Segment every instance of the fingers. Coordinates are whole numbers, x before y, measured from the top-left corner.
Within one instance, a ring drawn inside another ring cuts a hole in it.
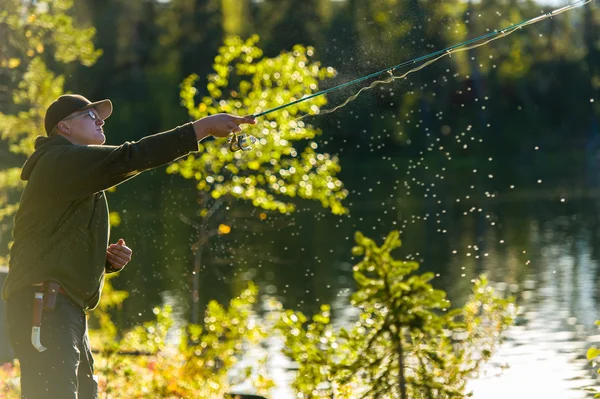
[[[256,120],[251,116],[240,117],[231,115],[231,119],[234,124],[230,127],[230,132],[236,133],[240,133],[242,130],[239,125],[244,124],[255,124]]]
[[[132,250],[124,244],[125,242],[121,237],[116,244],[111,244],[107,249],[107,260],[114,266],[118,268],[122,268],[131,260],[132,256]]]
[[[132,252],[130,248],[126,246],[124,239],[120,238],[117,243],[109,245],[109,248],[120,248],[124,250],[126,251],[124,252]]]
[[[132,250],[126,247],[113,247],[114,244],[107,249],[107,252],[116,257],[122,258],[128,261],[131,260]]]
[[[194,129],[196,133],[196,137],[200,140],[210,135],[216,137],[226,137],[232,133],[240,133],[242,130],[239,125],[248,124],[256,124],[256,120],[251,115],[242,117],[237,116],[225,113],[220,113],[200,119],[194,122]]]
[[[251,124],[255,124],[256,122],[255,118],[251,115],[247,115],[249,116],[239,117],[234,117],[237,124],[246,124],[244,123]]]
[[[128,262],[128,261],[122,258],[116,256],[107,251],[107,261],[114,267],[118,269],[125,267]]]
[[[107,256],[107,261],[114,267],[118,269],[122,269],[123,268],[128,264],[128,262],[122,259],[118,258],[114,258]]]
[[[117,244],[111,244],[106,251],[116,256],[122,257],[129,260],[131,259],[132,251],[131,249],[125,246],[121,246]]]
[[[114,255],[128,259],[131,259],[132,251],[127,247],[119,247],[114,245],[116,244],[112,244],[107,250],[109,252]]]

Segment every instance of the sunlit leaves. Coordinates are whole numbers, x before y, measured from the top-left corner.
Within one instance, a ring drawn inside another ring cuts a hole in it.
[[[99,350],[96,360],[96,368],[101,378],[99,386],[101,394],[132,398],[145,398],[149,397],[172,398],[190,397],[208,399],[217,397],[222,398],[232,384],[249,383],[264,395],[273,385],[264,369],[264,363],[256,364],[240,376],[241,381],[231,380],[229,373],[247,348],[265,337],[264,328],[257,320],[252,308],[257,302],[258,288],[251,284],[225,306],[213,300],[208,305],[201,325],[174,326],[173,310],[168,306],[153,309],[155,319],[124,332],[123,336],[118,337],[109,316],[109,310],[119,306],[125,298],[121,291],[114,291],[109,283],[104,291],[100,307],[94,311],[94,322],[99,321],[100,328],[91,330],[92,345]],[[173,334],[176,339],[169,342],[169,333]]]
[[[354,270],[370,283],[360,285],[352,300],[358,308],[358,315],[348,329],[339,329],[332,324],[332,308],[324,304],[310,320],[300,312],[282,309],[281,304],[274,304],[277,327],[285,339],[284,352],[298,364],[299,368],[293,386],[301,398],[399,398],[403,389],[409,398],[463,398],[467,395],[466,382],[492,354],[502,331],[512,323],[515,312],[513,298],[501,298],[483,277],[474,281],[472,294],[464,307],[449,310],[444,291],[434,289],[429,283],[433,277],[432,273],[412,274],[417,268],[415,263],[395,260],[390,253],[400,245],[399,235],[393,231],[381,246],[360,233],[356,233],[356,253],[363,257]],[[187,325],[179,337],[179,347],[167,342],[167,334],[173,322],[169,307],[154,310],[155,320],[126,332],[122,339],[115,339],[114,324],[101,322],[102,329],[92,333],[95,348],[102,348],[95,364],[102,377],[100,384],[101,392],[134,398],[157,397],[171,398],[186,397],[208,398],[222,397],[230,385],[227,375],[250,344],[255,344],[274,332],[266,328],[271,324],[259,321],[252,308],[257,304],[258,287],[251,285],[225,307],[215,301],[209,302],[202,325]],[[274,384],[263,372],[249,370],[240,377],[251,382],[263,395]],[[101,302],[103,306],[120,304],[124,298],[108,286],[109,299]],[[590,357],[598,352],[589,352]]]
[[[294,388],[306,398],[312,398],[319,397],[323,391],[332,392],[331,383],[335,374],[335,367],[337,360],[337,354],[340,349],[331,321],[330,306],[322,305],[319,313],[313,316],[312,322],[306,325],[307,319],[301,312],[295,312],[288,310],[282,313],[278,328],[284,332],[286,343],[284,352],[299,363],[300,367],[298,374],[293,384]]]
[[[74,27],[72,17],[66,13],[73,5],[73,0],[61,0],[30,2],[25,3],[17,0],[4,0],[3,9],[0,13],[0,25],[4,34],[3,43],[9,44],[0,54],[0,67],[15,67],[22,62],[28,63],[29,59],[39,54],[44,53],[47,47],[52,48],[54,57],[58,62],[67,63],[77,61],[86,66],[92,65],[101,54],[101,50],[94,49],[93,40],[96,30],[92,27],[84,29]]]
[[[29,64],[22,76],[22,80],[12,94],[14,104],[26,107],[21,111],[11,114],[0,113],[0,137],[10,143],[10,152],[28,154],[33,152],[34,139],[39,135],[45,134],[43,130],[43,120],[45,111],[52,101],[62,93],[64,80],[62,76],[57,77],[48,69],[41,58],[34,58]]]
[[[24,182],[20,180],[21,168],[11,168],[0,171],[0,187],[4,189],[0,191],[0,220],[13,215],[17,211],[18,207],[17,205],[10,202],[9,195],[10,191],[17,189],[21,189],[24,185]]]
[[[173,323],[172,315],[172,309],[169,305],[162,308],[154,308],[153,313],[157,316],[154,321],[144,323],[143,325],[135,327],[127,332],[122,339],[119,346],[120,350],[130,350],[143,351],[154,354],[165,349],[166,343],[166,336]]]
[[[3,45],[0,51],[0,73],[3,82],[0,86],[0,96],[2,100],[0,116],[0,139],[8,142],[10,151],[14,153],[28,155],[33,153],[35,136],[44,135],[43,120],[46,108],[56,98],[63,93],[64,77],[58,76],[46,66],[46,61],[50,55],[59,63],[78,62],[87,66],[93,65],[101,53],[93,47],[94,28],[76,28],[73,24],[73,18],[67,13],[73,5],[73,0],[63,0],[28,2],[16,0],[4,0],[0,12],[0,29]],[[10,204],[7,208],[0,210],[0,219],[12,214],[17,205]],[[15,185],[6,186],[10,182],[0,181],[0,188],[20,188]]]
[[[169,167],[168,173],[178,173],[186,178],[198,180],[198,190],[210,191],[213,198],[229,196],[249,201],[255,206],[268,210],[276,210],[284,213],[294,211],[294,205],[289,199],[296,197],[317,201],[337,215],[346,212],[342,202],[348,196],[342,182],[336,177],[340,170],[338,158],[329,154],[317,152],[318,142],[310,141],[322,133],[301,121],[296,121],[294,117],[307,113],[312,113],[327,102],[322,96],[314,99],[259,118],[255,126],[246,126],[243,130],[259,139],[252,151],[232,153],[220,142],[204,143],[197,157],[189,157]],[[215,73],[209,76],[207,87],[208,94],[196,102],[197,89],[193,86],[199,77],[191,75],[181,83],[181,101],[194,119],[216,113],[225,112],[240,115],[255,114],[301,98],[318,90],[319,81],[332,77],[334,73],[333,69],[322,67],[311,59],[314,49],[297,45],[291,52],[283,52],[275,58],[264,58],[261,49],[256,46],[259,37],[254,36],[246,41],[233,37],[226,39],[215,59],[213,67]]]
[[[227,225],[223,224],[220,224],[218,228],[219,234],[225,235],[230,233],[231,231],[231,227]]]
[[[110,281],[117,274],[108,274],[105,278],[102,294],[102,300],[92,314],[94,323],[97,327],[96,334],[92,334],[92,342],[100,347],[104,346],[100,343],[113,342],[117,334],[117,329],[111,318],[110,313],[111,309],[118,308],[129,295],[128,292],[114,289]]]
[[[463,308],[448,311],[449,305],[445,292],[433,288],[430,283],[434,274],[412,275],[418,268],[418,263],[394,260],[391,252],[401,245],[398,232],[392,232],[380,247],[374,241],[357,232],[353,254],[363,258],[354,268],[354,276],[358,289],[352,296],[352,302],[361,312],[350,330],[334,329],[330,321],[330,308],[324,305],[310,323],[302,313],[289,311],[282,312],[279,327],[286,339],[285,353],[297,362],[300,368],[293,386],[303,398],[402,398],[465,398],[467,379],[474,376],[480,364],[490,357],[498,341],[499,333],[512,323],[515,311],[512,298],[505,299],[496,294],[484,277],[474,281],[472,296]]]
[[[110,226],[113,227],[118,227],[121,223],[121,218],[120,213],[112,211],[114,212],[110,212],[109,217]]]
[[[599,356],[600,356],[600,351],[598,348],[592,347],[590,348],[589,348],[586,354],[587,361],[588,360],[592,360]]]
[[[232,300],[226,309],[215,301],[210,302],[205,313],[203,326],[192,325],[188,326],[185,338],[181,341],[180,350],[186,361],[181,370],[183,375],[194,376],[186,384],[195,392],[197,397],[222,397],[228,385],[226,374],[238,360],[238,356],[242,353],[244,346],[252,342],[256,343],[264,334],[252,315],[252,305],[256,302],[257,286],[251,285],[238,297]],[[261,381],[262,385],[266,381]]]
[[[0,187],[8,188],[12,188],[23,187],[24,183],[20,178],[21,168],[11,168],[0,171]]]
[[[589,347],[586,353],[586,357],[588,361],[590,361],[594,362],[594,366],[598,367],[597,366],[596,359],[600,354],[600,350],[596,347]],[[592,387],[589,387],[585,389],[595,394],[594,398],[600,398],[600,393],[596,388]],[[598,326],[600,326],[600,320],[598,320],[594,323]],[[596,373],[600,374],[600,369],[598,369]]]
[[[17,58],[11,58],[7,60],[9,61],[3,60],[1,66],[5,66],[11,69],[18,67],[21,63],[21,60]]]

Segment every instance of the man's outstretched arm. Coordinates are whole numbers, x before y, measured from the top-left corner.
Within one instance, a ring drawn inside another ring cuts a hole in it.
[[[144,171],[167,164],[198,149],[198,141],[210,136],[225,137],[231,133],[241,131],[240,124],[255,123],[252,117],[239,117],[227,114],[216,114],[176,128],[169,131],[147,136],[136,142],[127,142],[119,146],[94,145],[88,146],[75,145],[65,146],[54,154],[53,159],[47,159],[53,162],[54,184],[55,193],[60,200],[74,200],[83,198],[121,183]]]

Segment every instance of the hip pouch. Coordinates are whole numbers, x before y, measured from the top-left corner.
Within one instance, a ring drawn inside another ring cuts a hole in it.
[[[47,281],[44,285],[44,310],[51,311],[55,309],[56,305],[57,298],[61,290],[61,287],[59,283],[52,281]]]

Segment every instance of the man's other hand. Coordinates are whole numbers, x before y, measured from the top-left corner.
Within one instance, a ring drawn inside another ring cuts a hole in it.
[[[110,244],[107,250],[107,260],[110,264],[114,271],[119,271],[125,267],[128,264],[132,257],[132,250],[126,246],[125,242],[121,237],[116,244]]]

